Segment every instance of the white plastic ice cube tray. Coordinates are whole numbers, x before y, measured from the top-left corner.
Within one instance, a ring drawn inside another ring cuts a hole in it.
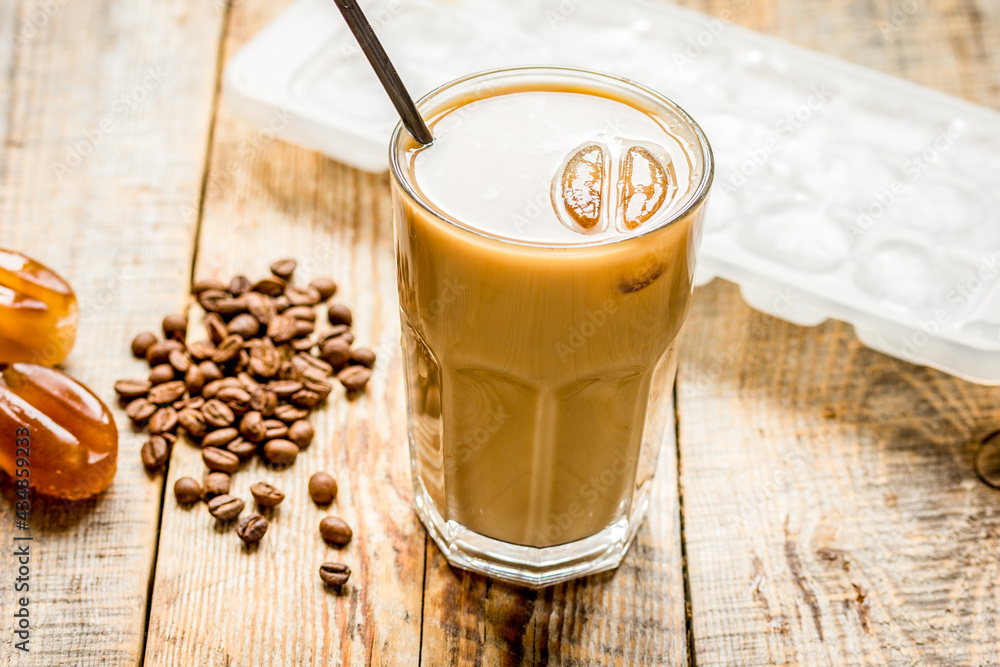
[[[749,305],[798,324],[814,325],[832,317],[853,324],[861,341],[871,348],[984,384],[1000,384],[1000,113],[816,53],[660,1],[632,0],[381,0],[364,6],[412,94],[419,97],[441,84],[468,73],[501,66],[554,63],[616,73],[656,88],[683,106],[704,128],[716,152],[716,178],[699,265],[699,285],[720,276],[738,283]],[[331,0],[298,0],[238,53],[226,68],[225,95],[235,112],[285,138],[365,170],[386,170],[388,139],[397,118]]]

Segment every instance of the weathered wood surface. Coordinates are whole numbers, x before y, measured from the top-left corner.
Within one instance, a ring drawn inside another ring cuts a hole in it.
[[[688,554],[696,657],[698,665],[847,664],[995,665],[1000,646],[996,623],[1000,609],[996,554],[1000,544],[999,495],[976,480],[972,462],[976,443],[1000,422],[997,390],[973,386],[933,371],[913,367],[862,348],[844,324],[826,324],[805,336],[793,326],[745,309],[735,288],[720,286],[704,293],[690,323],[688,351],[679,383],[686,549]],[[729,341],[720,346],[707,339],[710,329]]]
[[[75,284],[84,307],[84,331],[67,368],[109,398],[112,379],[142,371],[126,354],[130,335],[184,305],[189,275],[262,274],[272,259],[287,255],[302,259],[302,278],[330,272],[341,284],[340,299],[356,307],[358,338],[381,352],[369,395],[351,403],[335,392],[329,409],[314,414],[317,441],[286,471],[253,464],[234,477],[234,493],[248,500],[250,483],[266,478],[287,492],[261,547],[248,552],[230,529],[217,531],[203,506],[185,510],[166,493],[157,550],[160,493],[182,475],[202,476],[200,450],[180,442],[165,477],[148,477],[137,460],[141,438],[123,427],[119,474],[108,494],[76,506],[37,503],[33,652],[15,664],[285,665],[354,664],[615,664],[863,664],[996,665],[1000,659],[999,494],[976,481],[971,464],[976,441],[1000,423],[1000,393],[870,352],[840,323],[805,330],[753,311],[721,280],[698,291],[687,330],[678,386],[680,453],[664,450],[650,518],[620,571],[534,593],[450,569],[411,513],[387,179],[366,175],[275,140],[213,105],[216,58],[227,58],[287,3],[238,2],[42,2],[0,1],[0,132],[0,246],[25,250],[61,270]],[[995,107],[1000,102],[1000,7],[986,0],[896,2],[892,0],[689,0],[687,6]],[[335,474],[342,487],[333,508],[355,527],[355,541],[341,553],[323,545],[315,529],[324,512],[307,500],[306,481],[320,468]],[[61,182],[51,170],[157,65],[168,73]],[[318,563],[336,558],[352,565],[352,583],[341,597],[321,588]],[[10,544],[10,481],[0,474],[7,501],[0,504],[0,542]],[[15,40],[23,21],[42,15],[37,33]],[[1,664],[12,654],[8,631],[0,639]],[[0,557],[4,586],[14,561]],[[11,610],[6,594],[0,598],[0,619]],[[678,467],[684,514],[677,513]],[[687,582],[681,564],[681,544],[687,553]]]
[[[207,3],[183,0],[119,0],[100,2],[41,2],[5,0],[0,7],[0,247],[19,249],[61,272],[75,287],[82,311],[79,339],[65,367],[114,407],[121,434],[118,473],[110,489],[95,499],[70,505],[35,497],[31,514],[32,553],[29,596],[32,628],[29,654],[13,649],[14,516],[11,478],[1,474],[0,548],[0,664],[45,665],[136,664],[142,656],[149,585],[156,545],[162,480],[147,475],[139,460],[140,436],[132,432],[122,410],[113,401],[112,383],[143,368],[127,354],[130,337],[141,327],[154,325],[157,314],[180,306],[189,272],[195,224],[176,215],[181,206],[197,203],[213,99],[214,69],[221,19]]]
[[[981,387],[880,355],[861,346],[849,327],[836,322],[805,330],[748,309],[732,285],[716,284],[699,290],[687,327],[678,386],[685,538],[689,570],[696,665],[996,665],[1000,660],[1000,587],[997,556],[1000,551],[1000,493],[979,483],[972,468],[976,442],[1000,425],[1000,390]],[[1000,109],[1000,62],[992,45],[1000,44],[1000,7],[990,2],[767,2],[736,17],[752,27]]]

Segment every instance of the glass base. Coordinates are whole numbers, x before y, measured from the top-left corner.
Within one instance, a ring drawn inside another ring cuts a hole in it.
[[[536,588],[547,586],[613,569],[621,563],[644,517],[649,501],[648,485],[636,495],[635,504],[630,513],[596,534],[574,542],[545,548],[528,547],[499,541],[475,532],[454,521],[447,521],[440,515],[420,481],[415,482],[415,502],[416,510],[428,532],[451,565],[515,584]]]

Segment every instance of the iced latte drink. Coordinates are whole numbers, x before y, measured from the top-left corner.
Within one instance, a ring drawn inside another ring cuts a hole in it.
[[[436,140],[424,148],[398,128],[391,145],[396,246],[411,451],[417,511],[451,564],[536,587],[617,566],[642,520],[661,445],[674,446],[672,396],[678,335],[688,310],[704,206],[712,178],[711,150],[699,127],[681,109],[656,93],[626,81],[594,73],[558,68],[519,68],[476,75],[438,89],[419,104]]]

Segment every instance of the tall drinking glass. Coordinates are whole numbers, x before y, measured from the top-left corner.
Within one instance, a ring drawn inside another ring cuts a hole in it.
[[[661,445],[674,446],[673,388],[678,336],[688,310],[704,210],[713,175],[711,149],[700,128],[681,108],[658,93],[626,80],[582,70],[531,67],[489,71],[439,87],[418,104],[436,139],[424,148],[399,126],[390,146],[398,285],[401,311],[409,435],[416,511],[451,564],[524,585],[543,586],[618,566],[643,519]]]

